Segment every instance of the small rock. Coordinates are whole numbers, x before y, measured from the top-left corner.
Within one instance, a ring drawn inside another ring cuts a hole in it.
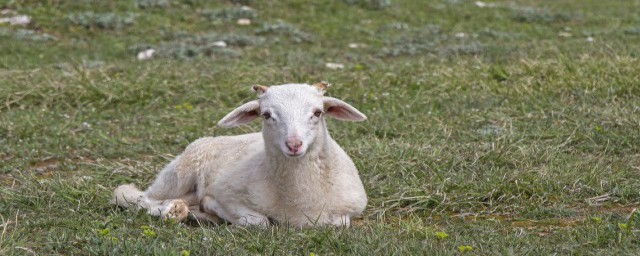
[[[459,38],[463,38],[467,37],[467,34],[463,32],[457,32],[459,33],[455,33],[455,37]]]
[[[330,69],[336,70],[337,69],[342,69],[344,68],[344,64],[338,63],[326,63],[326,65],[325,66]]]
[[[476,1],[474,4],[478,7],[482,8],[489,7],[487,8],[495,7],[495,4],[493,3],[488,3],[480,1]]]
[[[18,15],[14,16],[6,18],[0,18],[0,23],[8,23],[11,25],[25,25],[29,24],[31,20],[30,16],[26,15]]]
[[[217,47],[221,47],[222,48],[227,47],[227,45],[225,41],[215,41],[217,42],[213,42],[212,45]]]
[[[237,22],[238,25],[249,25],[251,24],[251,20],[246,18],[240,18],[242,19],[238,19]]]
[[[571,33],[565,32],[560,32],[558,35],[561,37],[571,37],[572,35]]]
[[[593,42],[594,40],[594,38],[592,37],[587,37],[586,40],[588,42]]]
[[[137,59],[140,60],[144,60],[152,58],[155,52],[155,50],[153,49],[149,49],[142,51],[137,54]]]

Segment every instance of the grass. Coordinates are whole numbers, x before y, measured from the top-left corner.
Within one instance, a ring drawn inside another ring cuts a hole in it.
[[[640,204],[640,101],[639,48],[640,6],[637,1],[497,1],[480,8],[474,1],[444,0],[429,1],[385,0],[313,2],[296,0],[278,1],[146,1],[9,1],[0,5],[33,18],[29,26],[0,25],[0,236],[0,254],[160,254],[164,255],[249,254],[369,254],[380,255],[525,254],[634,255],[640,250],[640,213],[633,212]],[[259,130],[259,123],[235,129],[222,129],[214,125],[225,113],[254,96],[248,88],[253,84],[324,81],[334,83],[328,94],[347,100],[370,117],[366,123],[329,122],[332,135],[354,159],[370,199],[364,215],[349,228],[293,229],[279,226],[263,230],[227,225],[218,226],[164,222],[138,211],[118,209],[106,204],[113,188],[129,181],[146,187],[157,171],[190,142],[202,136],[237,134]],[[153,59],[138,61],[135,54],[149,47],[157,50]],[[344,69],[327,69],[326,63],[344,63]],[[237,25],[238,18],[251,18],[251,25]],[[228,47],[213,46],[216,41],[225,41]],[[236,4],[250,4],[248,12]]]

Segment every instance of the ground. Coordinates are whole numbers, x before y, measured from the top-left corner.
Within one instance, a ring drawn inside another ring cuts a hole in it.
[[[2,1],[0,9],[0,254],[117,254],[208,255],[269,254],[318,255],[333,254],[382,255],[521,254],[636,255],[640,249],[640,213],[634,212],[640,201],[640,0],[557,0],[470,1],[449,0],[221,1],[180,0],[86,1]],[[327,81],[333,84],[327,94],[346,100],[370,118],[363,123],[328,122],[332,135],[356,163],[370,200],[366,211],[350,228],[317,228],[301,230],[280,226],[265,229],[176,223],[151,217],[140,211],[107,205],[113,188],[126,182],[146,187],[158,171],[190,142],[202,136],[239,134],[259,130],[259,122],[235,129],[222,129],[214,124],[229,111],[254,97],[250,85]],[[27,14],[29,24],[12,24],[8,18]]]

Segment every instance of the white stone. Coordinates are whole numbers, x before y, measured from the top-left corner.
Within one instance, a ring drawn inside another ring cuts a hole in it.
[[[330,69],[342,69],[344,68],[344,64],[338,63],[326,63],[326,65],[325,66]]]
[[[137,59],[140,60],[144,60],[152,58],[155,52],[155,50],[153,49],[149,49],[142,51],[137,54]]]
[[[212,44],[212,45],[217,47],[221,47],[222,48],[227,47],[227,45],[225,41],[217,41]]]
[[[242,18],[240,19],[238,19],[237,22],[238,25],[249,25],[251,24],[251,20],[250,19]]]
[[[11,25],[25,25],[29,24],[31,20],[30,16],[26,15],[18,15],[14,16],[6,18],[0,18],[0,23],[8,23]]]

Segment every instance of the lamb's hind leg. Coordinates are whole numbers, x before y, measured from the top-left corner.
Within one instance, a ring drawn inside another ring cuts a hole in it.
[[[265,227],[269,225],[268,217],[243,205],[238,202],[229,202],[225,205],[220,204],[217,200],[207,194],[201,199],[200,206],[201,211],[207,214],[218,216],[223,219],[232,223],[246,226],[255,225]]]
[[[126,207],[136,206],[147,210],[149,214],[166,218],[172,218],[181,221],[185,219],[188,215],[190,205],[197,205],[198,201],[196,197],[195,187],[197,174],[197,170],[181,168],[179,156],[161,171],[152,185],[144,192],[140,191],[133,184],[122,185],[115,190],[111,203]]]

